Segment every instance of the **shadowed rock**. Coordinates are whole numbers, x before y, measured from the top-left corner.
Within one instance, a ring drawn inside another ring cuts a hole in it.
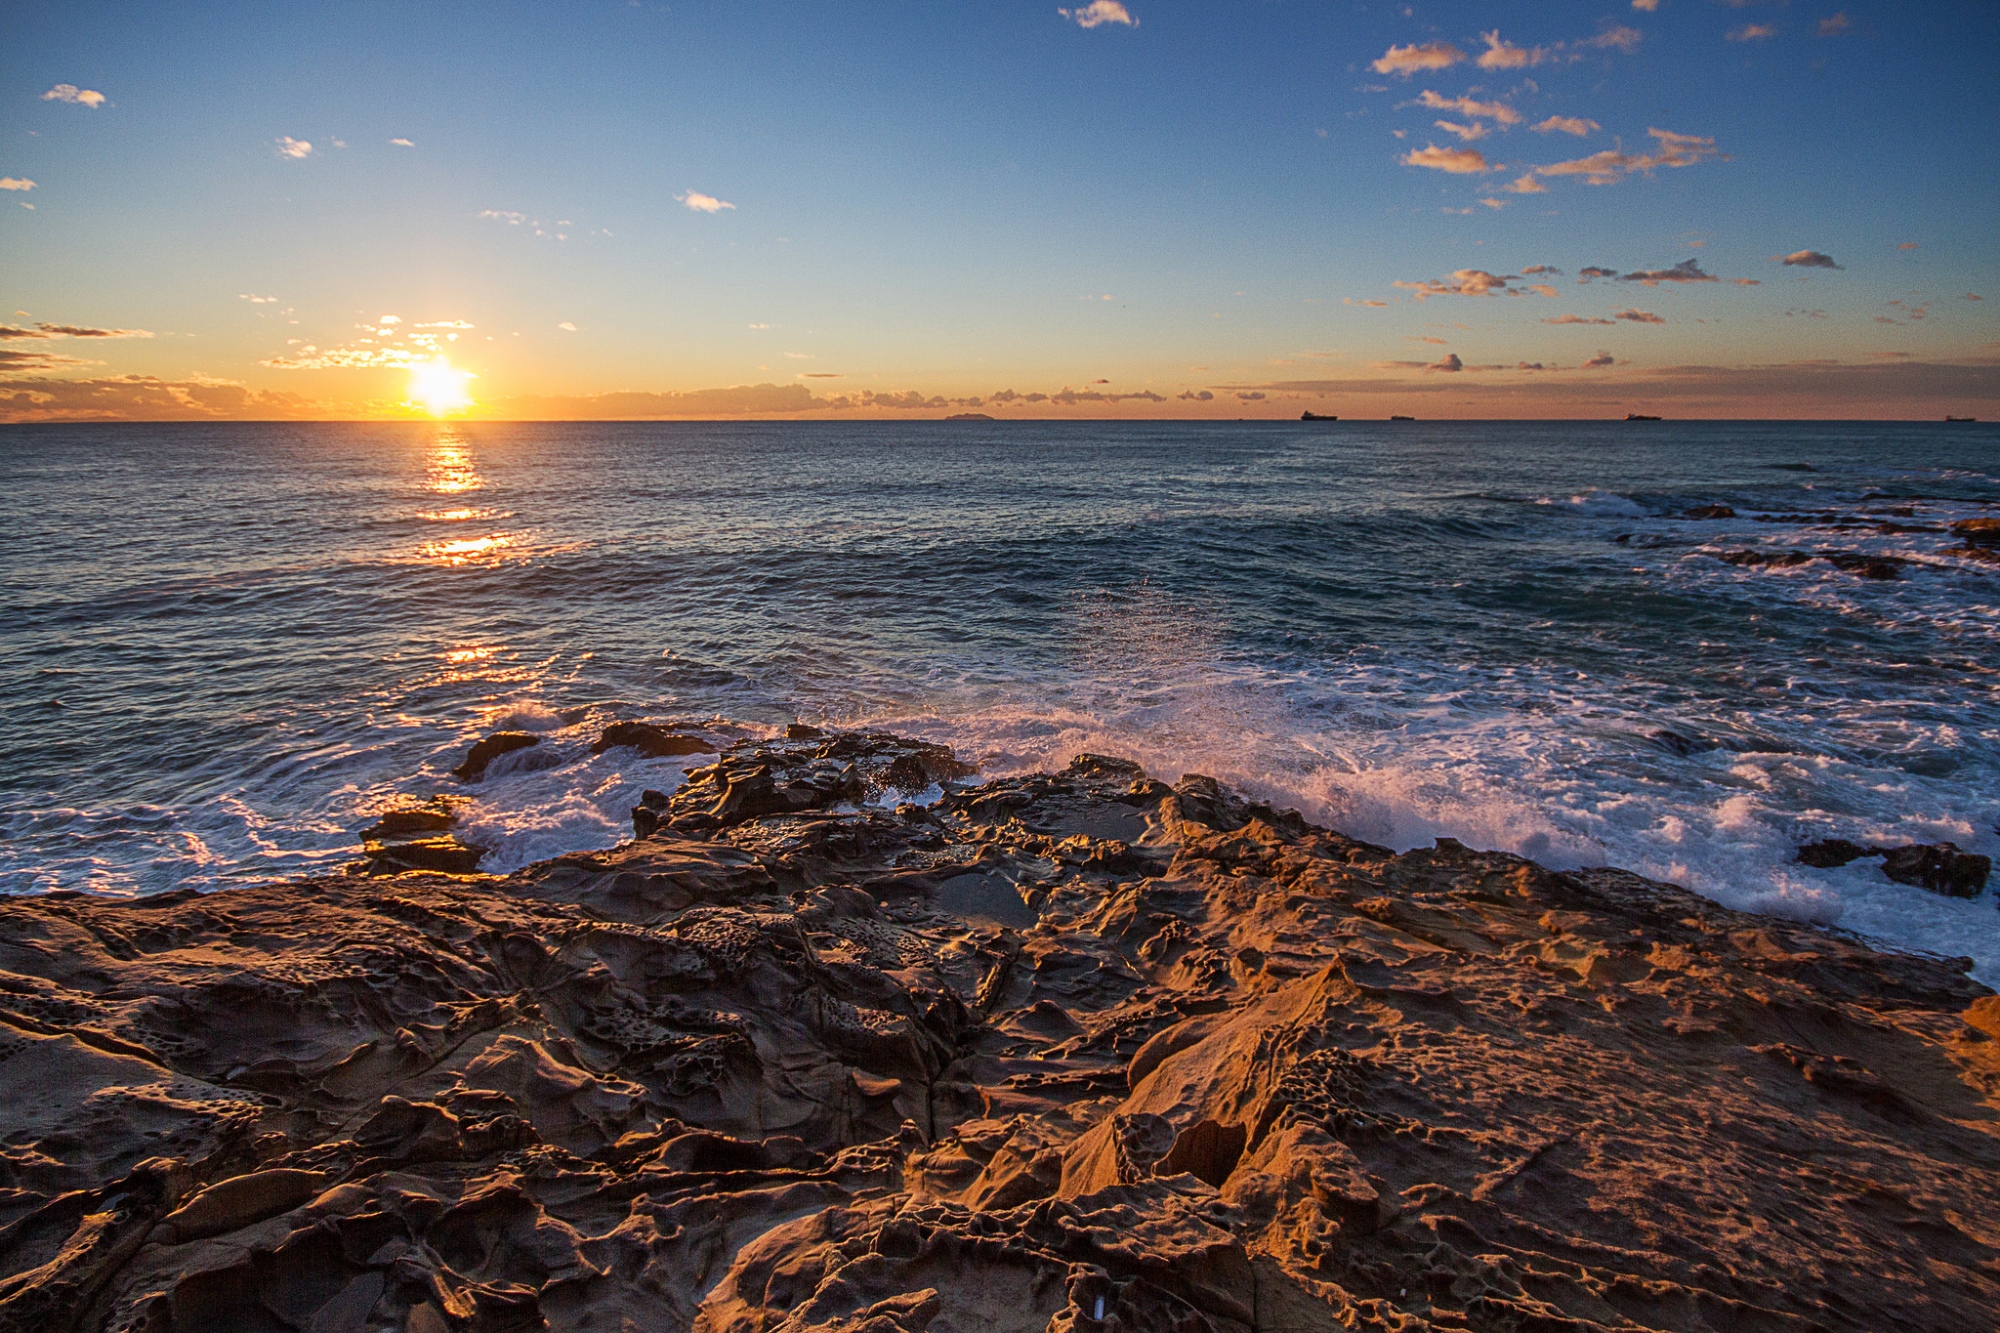
[[[540,744],[541,736],[520,732],[501,732],[487,736],[473,745],[460,765],[452,770],[454,775],[467,782],[478,781],[493,761],[505,754]]]
[[[672,795],[646,794],[651,837],[497,876],[357,875],[128,901],[68,893],[0,900],[0,1326],[43,1333],[212,1329],[850,1333],[1518,1329],[1960,1330],[1988,1326],[2000,1297],[2000,1001],[1950,960],[1892,954],[1611,869],[1559,872],[1450,841],[1400,855],[1317,827],[1195,774],[1169,786],[1114,758],[972,786],[948,751],[883,735],[832,734],[733,745]],[[920,778],[944,793],[929,807],[888,803]]]
[[[718,753],[718,747],[703,737],[642,722],[619,722],[606,727],[592,749],[594,755],[619,746],[634,748],[644,757],[653,758]]]

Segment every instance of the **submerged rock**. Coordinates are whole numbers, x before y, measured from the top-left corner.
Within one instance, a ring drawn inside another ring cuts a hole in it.
[[[487,736],[473,745],[460,765],[452,770],[454,775],[467,782],[478,781],[492,762],[505,754],[540,744],[542,738],[536,734],[521,732],[500,732]]]
[[[718,747],[703,736],[644,722],[620,722],[607,726],[592,748],[594,755],[618,747],[631,747],[647,758],[670,757],[718,753]]]
[[[948,751],[889,736],[833,734],[734,746],[673,794],[646,793],[652,837],[499,876],[351,875],[129,902],[72,893],[0,900],[1,1329],[200,1329],[1043,1332],[1047,1330],[1690,1329],[1962,1330],[1990,1324],[2000,1284],[2000,1003],[1952,960],[1894,954],[1609,869],[1560,872],[1451,841],[1401,855],[1315,826],[1195,774],[1168,786],[1122,760],[1082,755],[1068,770],[972,785]],[[921,778],[944,793],[927,808],[880,797]]]
[[[1683,513],[1683,517],[1696,520],[1709,520],[1730,519],[1738,516],[1732,507],[1722,504],[1709,504],[1689,509]]]

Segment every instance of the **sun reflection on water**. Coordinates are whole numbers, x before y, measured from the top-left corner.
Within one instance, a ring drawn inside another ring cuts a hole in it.
[[[453,564],[462,564],[495,554],[513,544],[514,538],[504,534],[489,534],[481,537],[450,541],[426,543],[422,548],[423,554]]]
[[[427,488],[438,494],[453,495],[482,489],[484,481],[475,468],[469,441],[463,433],[452,429],[441,429],[434,438],[427,464]]]

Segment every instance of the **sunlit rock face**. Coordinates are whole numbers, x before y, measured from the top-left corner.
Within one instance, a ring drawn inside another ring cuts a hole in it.
[[[735,745],[635,816],[648,837],[503,876],[375,872],[127,903],[57,893],[0,908],[1,1327],[35,1329],[971,1331],[1426,1329],[1964,1329],[1988,1326],[2000,1296],[2000,1003],[1951,961],[1885,954],[1612,870],[1563,874],[1452,843],[1399,855],[1320,829],[1196,776],[1170,787],[1115,759],[1081,756],[1067,771],[983,784],[938,746],[804,730],[782,741]],[[444,808],[405,812],[398,834],[436,835]]]

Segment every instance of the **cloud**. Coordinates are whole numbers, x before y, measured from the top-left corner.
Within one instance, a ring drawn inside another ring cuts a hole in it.
[[[1603,325],[1608,326],[1613,324],[1613,320],[1599,317],[1585,317],[1573,314],[1565,314],[1557,317],[1544,319],[1540,322],[1553,325]]]
[[[750,323],[747,327],[753,330],[766,330],[772,326],[767,322],[759,322],[757,323]]]
[[[1632,54],[1643,39],[1643,34],[1638,30],[1620,25],[1615,25],[1593,38],[1582,41],[1577,45],[1602,49],[1615,49],[1625,54]]]
[[[1136,28],[1138,22],[1119,0],[1094,0],[1088,5],[1076,10],[1059,9],[1058,14],[1085,29],[1091,29],[1108,24],[1117,24]]]
[[[36,183],[32,179],[8,177],[0,177],[0,190],[15,191],[29,191],[37,188]]]
[[[94,109],[100,108],[107,103],[105,95],[98,91],[80,88],[74,84],[63,83],[55,86],[41,96],[41,100],[81,105]]]
[[[1533,174],[1529,173],[1521,176],[1506,186],[1505,190],[1511,193],[1522,194],[1532,194],[1546,192],[1547,188],[1538,181]]]
[[[1494,209],[1502,209],[1507,206],[1506,201],[1491,197],[1481,197],[1478,202],[1487,207]]]
[[[1370,68],[1381,74],[1393,74],[1406,77],[1420,70],[1433,70],[1447,68],[1466,59],[1465,54],[1454,45],[1442,41],[1421,45],[1391,46],[1383,56],[1372,63]]]
[[[199,376],[177,382],[146,376],[132,375],[93,379],[0,379],[0,421],[286,419],[329,415],[324,406],[291,393],[254,390],[234,382]]]
[[[1251,391],[1249,392],[1238,392],[1234,395],[1241,401],[1259,401],[1264,400],[1267,396],[1263,391]]]
[[[1801,250],[1785,256],[1775,256],[1771,257],[1786,266],[1833,269],[1838,270],[1842,268],[1831,256],[1825,253],[1811,250]]]
[[[1652,313],[1631,308],[1627,308],[1616,313],[1613,318],[1617,320],[1648,324],[1663,324],[1667,322],[1662,316]]]
[[[556,326],[559,330],[573,333],[578,331],[576,325],[570,321],[561,321]]]
[[[1448,98],[1430,90],[1424,90],[1417,101],[1427,108],[1439,110],[1453,110],[1467,116],[1491,119],[1502,125],[1509,126],[1519,123],[1523,118],[1520,112],[1505,103],[1497,101],[1480,101],[1468,95],[1456,98]]]
[[[9,375],[22,371],[38,371],[55,369],[59,367],[93,364],[87,361],[37,349],[32,350],[0,348],[0,375]],[[0,389],[4,389],[6,381],[0,379]]]
[[[1428,367],[1429,370],[1448,373],[1458,373],[1464,369],[1464,365],[1457,353],[1448,353],[1444,358]]]
[[[1970,301],[1983,301],[1983,296],[1969,292],[1964,295],[1963,299]]]
[[[261,296],[239,292],[239,298],[253,304],[274,304],[279,299],[274,296]]]
[[[1775,36],[1778,30],[1774,24],[1749,24],[1726,33],[1726,40],[1739,43],[1763,40]]]
[[[1615,358],[1608,352],[1600,350],[1597,356],[1582,363],[1583,368],[1590,369],[1611,367],[1616,364]]]
[[[1203,402],[1212,401],[1215,396],[1212,391],[1204,389],[1199,391],[1187,390],[1176,396],[1178,400],[1187,401],[1199,401]]]
[[[1549,54],[1541,46],[1530,49],[1513,45],[1503,40],[1496,29],[1480,36],[1488,48],[1477,58],[1477,64],[1484,69],[1514,69],[1540,64]]]
[[[518,226],[528,221],[527,215],[517,212],[487,209],[477,214],[478,218],[502,221],[510,225]]]
[[[1916,250],[1920,248],[1919,244],[1914,242],[1903,242],[1896,247],[1900,251],[1909,251]]]
[[[1551,116],[1530,128],[1539,133],[1561,132],[1581,137],[1601,128],[1598,122],[1584,118],[1555,116]]]
[[[1464,296],[1489,296],[1499,293],[1511,296],[1539,295],[1553,297],[1557,294],[1555,289],[1545,284],[1531,284],[1524,288],[1509,288],[1508,283],[1520,281],[1520,275],[1497,275],[1482,269],[1462,269],[1454,272],[1448,280],[1436,279],[1413,282],[1400,280],[1392,282],[1392,286],[1414,292],[1419,302],[1433,296],[1459,295]]]
[[[1442,346],[1448,345],[1448,340],[1426,335],[1409,335],[1413,340],[1433,345]]]
[[[1651,13],[1657,10],[1659,0],[1631,0],[1631,7],[1636,11]]]
[[[1835,36],[1848,30],[1852,23],[1843,11],[1818,21],[1818,34],[1823,37]]]
[[[1435,127],[1455,135],[1466,142],[1483,138],[1489,133],[1483,124],[1476,122],[1469,125],[1463,125],[1450,121],[1440,119],[1434,122]]]
[[[1663,282],[1677,284],[1714,282],[1720,280],[1700,269],[1699,260],[1691,258],[1666,269],[1636,271],[1617,276],[1619,281],[1640,283],[1647,286],[1656,286]]]
[[[443,321],[420,323],[413,327],[420,329],[451,329],[464,330],[476,327],[473,323],[462,320]]]
[[[389,140],[389,145],[413,148],[415,146],[412,140],[406,138],[399,137]]]
[[[696,191],[690,190],[674,197],[691,211],[714,214],[724,210],[734,210],[736,206],[713,196]]]
[[[1658,149],[1651,154],[1629,154],[1619,150],[1606,150],[1578,159],[1536,167],[1534,173],[1547,176],[1582,176],[1591,185],[1613,184],[1634,173],[1649,172],[1658,167],[1687,167],[1719,154],[1712,138],[1649,128],[1648,134],[1660,142]]]
[[[1600,266],[1586,266],[1579,270],[1579,283],[1586,283],[1593,278],[1617,278],[1616,270]]]
[[[1389,303],[1384,301],[1373,299],[1357,300],[1353,298],[1343,298],[1343,305],[1358,306],[1372,308],[1386,308]],[[1980,299],[1973,296],[1971,299]]]
[[[25,339],[106,338],[154,338],[154,334],[147,330],[118,328],[108,329],[83,326],[61,325],[41,321],[31,328],[0,325],[0,341]]]
[[[1493,169],[1481,152],[1475,149],[1428,145],[1422,149],[1413,150],[1398,159],[1402,164],[1439,170],[1455,174],[1474,174],[1486,172]]]
[[[398,368],[429,360],[433,354],[433,349],[425,345],[412,348],[369,346],[353,346],[322,350],[312,345],[305,345],[296,355],[271,357],[258,362],[265,367],[283,370],[302,370]]]
[[[1559,275],[1562,271],[1547,264],[1539,264],[1526,267],[1522,269],[1522,275]]]
[[[313,154],[314,150],[312,143],[287,136],[280,136],[275,142],[278,155],[290,159],[303,159]]]

